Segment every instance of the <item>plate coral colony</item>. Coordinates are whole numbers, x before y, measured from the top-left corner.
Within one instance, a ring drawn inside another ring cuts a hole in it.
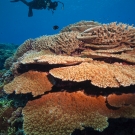
[[[97,22],[89,21],[81,21],[75,24],[72,24],[62,29],[59,34],[48,36],[42,36],[38,38],[26,40],[17,50],[14,55],[6,60],[5,67],[9,68],[13,75],[13,79],[8,79],[8,83],[4,85],[3,89],[6,94],[22,94],[27,95],[27,93],[31,93],[33,97],[32,99],[28,100],[27,104],[22,108],[23,124],[23,130],[26,135],[71,135],[75,129],[83,129],[86,127],[90,127],[97,131],[101,132],[105,130],[109,125],[108,119],[124,118],[128,118],[132,119],[135,118],[135,63],[135,27],[120,23],[118,24],[114,22],[109,24],[101,24]]]

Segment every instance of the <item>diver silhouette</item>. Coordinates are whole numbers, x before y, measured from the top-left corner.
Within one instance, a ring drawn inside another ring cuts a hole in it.
[[[52,2],[51,0],[34,0],[30,2],[28,2],[25,0],[12,0],[9,2],[16,2],[21,1],[22,2],[29,7],[28,16],[28,17],[32,17],[33,15],[32,9],[36,9],[41,10],[39,9],[44,9],[48,8],[49,11],[51,8],[52,12],[53,14],[55,9],[56,11],[56,7],[58,6],[58,3],[61,3],[62,5],[62,9],[64,7],[64,3],[60,2],[61,1],[56,1]]]

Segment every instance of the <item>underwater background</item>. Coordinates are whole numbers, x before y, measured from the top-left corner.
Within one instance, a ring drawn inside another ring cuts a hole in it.
[[[19,57],[21,50],[17,55],[16,50],[20,45],[25,46],[25,40],[27,45],[32,43],[34,44],[33,40],[26,40],[29,39],[34,39],[39,37],[45,35],[49,35],[58,34],[62,28],[75,23],[83,20],[88,21],[98,22],[102,24],[107,24],[112,22],[123,23],[128,25],[135,26],[135,0],[71,0],[59,0],[64,3],[64,10],[60,2],[53,14],[51,10],[45,9],[39,10],[33,9],[33,16],[28,18],[28,8],[24,3],[20,2],[11,3],[10,0],[0,0],[0,135],[26,135],[24,131],[23,125],[24,119],[22,113],[23,109],[29,101],[33,100],[33,101],[41,98],[40,93],[37,97],[33,97],[31,93],[25,94],[20,94],[16,95],[14,91],[12,94],[6,94],[3,87],[10,82],[17,76],[24,73],[29,70],[33,69],[38,71],[42,70],[48,73],[51,68],[56,68],[50,64],[45,70],[43,64],[41,67],[37,64],[34,68],[31,65],[30,67],[26,64],[24,67],[19,63],[20,68],[16,67],[15,72],[14,70],[15,66],[11,67],[12,63],[20,62]],[[103,132],[99,132],[99,130],[94,130],[92,126],[87,126],[83,131],[76,129],[72,132],[72,135],[135,135],[135,119],[125,118],[127,117],[121,118],[117,117],[117,119],[107,117],[109,125]],[[111,94],[111,92],[117,93],[117,89],[113,88],[107,88],[108,92],[103,92],[103,88],[98,88],[92,85],[87,82],[75,83],[77,82],[63,82],[59,79],[54,78],[56,79],[56,85],[53,81],[52,86],[52,92],[55,100],[55,92],[62,91],[61,94],[63,93],[63,89],[67,88],[69,93],[76,92],[80,87],[85,89],[88,95],[100,95],[105,96]],[[120,88],[120,93],[133,94],[133,97],[135,97],[134,91],[135,87],[134,85]],[[57,29],[52,29],[56,24],[59,28]],[[122,62],[126,65],[135,63]],[[87,91],[89,87],[93,90],[94,89],[96,91]],[[44,97],[49,95],[47,90]],[[60,64],[56,64],[56,67],[62,66]],[[74,54],[78,56],[79,51]],[[17,69],[21,71],[16,74]],[[133,102],[134,108],[132,109],[134,113],[135,107]],[[27,131],[27,126],[25,126],[25,131]],[[25,50],[22,46],[22,48],[25,54]],[[132,52],[133,58],[135,52]],[[46,135],[44,132],[40,135]],[[55,135],[64,135],[58,133]],[[43,40],[39,38],[39,42]],[[95,23],[94,26],[99,25]],[[69,91],[71,87],[73,90]],[[29,2],[32,0],[26,0]],[[71,47],[67,47],[67,51],[68,49]],[[134,45],[131,47],[134,48]],[[118,108],[113,109],[117,110]],[[132,48],[128,48],[129,50]],[[12,72],[10,68],[12,68]],[[127,92],[129,89],[129,93]],[[100,94],[98,92],[102,92]],[[135,112],[133,116],[135,116]],[[41,49],[42,51],[42,44]],[[37,81],[40,82],[40,80]]]
[[[0,42],[5,43],[10,43],[19,44],[23,43],[25,39],[31,38],[35,38],[44,35],[48,35],[58,33],[60,29],[70,24],[72,24],[82,20],[92,20],[96,21],[100,23],[119,22],[125,23],[130,25],[135,24],[135,7],[134,9],[135,1],[133,0],[84,0],[62,0],[60,1],[64,3],[64,7],[63,11],[61,8],[62,6],[60,3],[57,8],[54,12],[54,14],[49,10],[45,9],[41,10],[33,10],[33,17],[28,17],[28,7],[21,2],[11,3],[10,0],[0,0]],[[59,29],[54,31],[52,28],[54,25],[58,25]],[[30,1],[32,0],[27,0]]]

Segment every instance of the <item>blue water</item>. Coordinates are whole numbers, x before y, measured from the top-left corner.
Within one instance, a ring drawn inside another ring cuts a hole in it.
[[[52,12],[47,10],[33,10],[34,15],[33,17],[29,17],[27,16],[28,12],[28,7],[21,2],[11,3],[10,4],[10,0],[0,0],[0,43],[10,43],[19,44],[23,43],[26,39],[31,38],[35,38],[44,35],[57,34],[60,30],[60,29],[67,25],[77,22],[81,20],[94,20],[103,23],[107,23],[116,21],[135,25],[135,0],[81,0],[61,0],[64,4],[65,5],[64,10],[61,9],[61,5],[60,3],[56,11],[55,11],[53,15]],[[57,24],[60,28],[57,30],[53,30],[52,27]]]

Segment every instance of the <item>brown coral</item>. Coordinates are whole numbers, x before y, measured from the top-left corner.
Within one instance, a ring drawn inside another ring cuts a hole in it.
[[[130,104],[135,106],[135,94],[130,93],[128,94],[122,94],[118,95],[114,94],[110,94],[107,98],[108,103],[112,106],[119,107],[126,105],[130,105]]]
[[[36,39],[32,44],[33,49],[36,50],[45,50],[49,49],[57,54],[61,54],[62,53],[70,55],[73,51],[79,47],[79,44],[83,43],[77,39],[76,38],[77,34],[78,36],[78,32],[64,32],[62,33],[50,36],[44,36],[37,38]]]
[[[91,127],[95,129],[95,130],[102,131],[107,127],[108,127],[108,121],[107,123],[108,118],[118,118],[120,117],[135,118],[135,107],[130,106],[126,106],[122,107],[117,110],[112,110],[107,108],[105,101],[106,100],[104,96],[94,97],[85,95],[83,92],[80,91],[72,93],[62,92],[48,94],[39,99],[33,101],[29,101],[23,110],[24,120],[24,125],[23,123],[24,131],[25,133],[31,135],[39,134],[42,135],[46,134],[49,135],[58,135],[62,134],[63,135],[67,135],[71,134],[74,130],[75,129],[82,129],[85,127]]]
[[[111,23],[102,25],[96,22],[90,21],[81,21],[81,22],[68,26],[65,28],[58,34],[50,36],[43,36],[33,40],[31,39],[26,41],[19,47],[12,60],[16,62],[10,69],[15,77],[12,82],[4,86],[4,91],[10,94],[14,91],[18,94],[23,93],[30,93],[34,96],[40,95],[47,91],[51,91],[53,84],[54,84],[53,90],[56,91],[56,89],[62,91],[65,87],[69,90],[73,85],[75,90],[79,90],[74,86],[89,89],[81,85],[89,82],[85,80],[90,80],[92,84],[99,87],[99,91],[103,93],[105,89],[110,92],[113,89],[105,87],[112,87],[129,86],[135,84],[135,27],[120,23],[121,24]],[[108,125],[107,118],[117,118],[121,117],[130,118],[135,118],[135,113],[134,94],[123,94],[119,87],[117,91],[121,92],[121,95],[110,94],[105,97],[96,91],[98,87],[91,86],[95,89],[89,91],[95,91],[98,96],[94,95],[87,96],[81,92],[74,93],[61,92],[53,93],[45,95],[37,100],[29,101],[23,110],[24,120],[24,130],[26,134],[32,135],[34,134],[61,135],[71,134],[74,129],[83,129],[83,127],[91,127],[99,131],[103,131]],[[53,76],[58,78],[55,85],[53,80]],[[27,72],[22,74],[23,68],[27,68]],[[21,75],[19,76],[15,76],[18,71]],[[32,69],[36,70],[38,71],[28,71]],[[45,72],[38,72],[39,69]],[[63,84],[66,80],[67,85]],[[73,81],[79,82],[75,84]],[[67,88],[68,84],[72,84]],[[55,64],[57,65],[50,66],[50,65]]]
[[[88,50],[84,50],[81,54],[83,55],[81,56],[86,56],[94,59],[101,58],[110,58],[110,63],[111,61],[111,59],[114,58],[118,60],[123,60],[124,62],[128,62],[132,64],[135,64],[135,56],[132,52],[132,50],[130,54],[130,50],[128,53],[124,53],[124,52],[120,54],[116,54],[106,53],[100,53],[100,51],[102,51],[103,50],[99,50],[99,52],[88,49],[90,50]],[[115,49],[110,49],[113,51],[115,51],[115,53],[116,53]],[[108,51],[110,50],[106,50],[106,52]]]
[[[75,57],[69,56],[53,55],[48,54],[50,55],[48,55],[44,53],[36,52],[38,53],[32,52],[34,53],[30,53],[24,56],[20,62],[23,64],[37,63],[38,65],[38,63],[41,64],[59,64],[70,65],[80,63],[86,61],[92,61],[92,60],[91,58],[87,58]]]
[[[75,31],[82,32],[89,28],[90,28],[100,25],[100,23],[92,21],[81,21],[74,24],[71,24],[63,28],[60,32],[66,32]]]
[[[47,75],[49,75],[45,72],[31,71],[29,71],[27,72],[22,74],[22,75],[15,77],[13,81],[12,82],[5,85],[4,87],[4,91],[9,94],[14,92],[14,90],[16,94],[25,93],[23,94],[28,93],[32,93],[33,96],[37,96],[43,94],[45,93],[43,92],[49,91],[51,90],[54,82],[53,82],[52,78],[51,78],[48,79]],[[51,81],[49,80],[51,79]]]
[[[34,51],[29,51],[23,55],[23,56],[19,58],[19,62],[25,64],[30,63],[28,64],[32,63],[35,63],[34,58],[35,58],[45,55],[54,55],[54,53],[53,53],[48,50],[44,50],[42,51],[38,51],[40,52]]]
[[[3,107],[0,106],[0,134],[2,131],[6,132],[10,126],[10,125],[7,121],[11,116],[11,115],[14,110],[14,108],[10,106],[6,106],[6,105]]]
[[[37,38],[34,40],[30,39],[25,41],[17,50],[14,56],[14,60],[18,60],[16,59],[22,56],[22,55],[28,51],[33,50],[37,51],[41,51],[45,50],[49,51],[53,53],[60,54],[64,54],[69,55],[77,49],[82,42],[77,39],[76,38],[77,34],[78,36],[78,32],[64,32],[62,33],[50,36],[44,36]]]
[[[134,55],[129,52],[134,49],[135,45],[135,27],[120,23],[121,24],[117,24],[114,22],[115,23],[105,24],[101,25],[90,28],[89,28],[83,32],[77,35],[77,38],[82,41],[83,41],[83,45],[84,49],[81,53],[83,55],[93,58],[107,58],[111,59],[114,58],[123,60],[127,62],[135,63],[134,58],[135,60],[135,56]],[[127,53],[129,54],[130,53],[128,56]]]
[[[100,45],[98,44],[104,44],[109,45],[113,44],[114,45],[120,45],[120,43],[126,43],[134,46],[135,44],[135,28],[131,26],[125,24],[119,23],[121,24],[116,24],[115,22],[113,23],[107,24],[109,25],[104,24],[100,26],[96,26],[88,29],[81,33],[77,36],[78,39],[83,40],[86,42],[87,42],[87,41],[96,45],[96,44]]]
[[[94,62],[89,63],[85,62],[79,65],[73,66],[64,67],[51,69],[49,72],[52,75],[57,78],[59,78],[63,80],[75,81],[79,82],[87,80],[91,80],[91,83],[96,86],[105,88],[108,87],[114,87],[127,86],[135,84],[135,66],[123,65],[117,63],[115,64],[108,64],[104,62],[92,61]]]
[[[88,97],[81,92],[75,93],[71,93],[71,94],[64,92],[58,92],[60,93],[56,93],[48,94],[37,100],[31,101],[29,101],[23,110],[24,120],[24,129],[25,133],[31,135],[36,133],[42,135],[44,134],[53,135],[53,134],[58,135],[62,134],[63,135],[68,135],[73,132],[74,129],[83,129],[83,126],[88,126],[92,127],[96,130],[102,131],[102,130],[108,126],[107,119],[105,116],[98,114],[100,113],[96,110],[98,106],[105,102],[105,99],[101,97],[96,100],[96,98],[94,97]],[[103,108],[106,106],[102,106]]]
[[[14,55],[14,60],[16,60],[20,57],[26,52],[32,50],[33,50],[31,43],[34,41],[31,39],[26,40],[23,44],[22,44],[19,46],[15,54]]]
[[[14,125],[17,121],[17,120],[21,118],[22,108],[23,107],[18,107],[12,114],[12,116],[6,121],[12,125]]]

